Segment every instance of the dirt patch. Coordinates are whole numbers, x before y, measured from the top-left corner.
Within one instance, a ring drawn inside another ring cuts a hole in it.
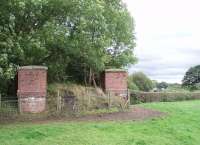
[[[96,121],[94,122],[103,121],[141,121],[143,120],[157,118],[162,117],[168,115],[165,113],[150,109],[148,109],[141,107],[133,106],[129,111],[125,112],[124,112],[106,113],[94,115],[87,115],[79,117],[68,118],[52,119],[47,120],[33,121],[33,123],[38,123],[43,124],[51,122],[79,122]]]
[[[82,117],[75,118],[75,120],[80,121],[120,121],[127,120],[127,121],[131,120],[135,121],[140,120],[150,119],[158,117],[161,117],[166,115],[166,113],[161,112],[149,109],[147,109],[142,107],[138,107],[134,106],[130,111],[126,112],[122,112],[108,113],[96,115],[89,115]]]
[[[4,122],[0,122],[2,124],[8,124],[16,122],[26,122],[40,124],[44,124],[52,122],[75,122],[98,121],[137,121],[162,117],[166,115],[166,113],[160,112],[155,110],[143,108],[144,107],[133,106],[129,111],[123,112],[106,113],[93,115],[88,115],[77,117],[69,117],[65,118],[61,117],[53,118],[47,118],[29,119],[31,120],[27,119],[22,120],[14,119],[11,121]]]

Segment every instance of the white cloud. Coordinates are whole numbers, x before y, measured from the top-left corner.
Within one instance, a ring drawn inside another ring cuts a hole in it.
[[[200,8],[199,10],[200,1],[198,0],[136,0],[124,0],[128,7],[135,20],[136,26],[136,30],[137,46],[135,52],[139,59],[139,63],[131,68],[130,67],[130,72],[137,71],[142,71],[148,75],[153,79],[160,81],[175,82],[181,82],[181,81],[186,70],[192,66],[200,64],[200,58],[199,60],[200,52],[200,28]]]

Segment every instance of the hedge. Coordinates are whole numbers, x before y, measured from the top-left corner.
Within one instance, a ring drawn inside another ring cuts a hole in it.
[[[174,93],[160,92],[144,92],[132,91],[130,94],[130,100],[131,104],[147,103],[150,102],[173,102],[178,101],[191,100],[195,100],[200,99],[200,93],[185,93],[179,92]]]

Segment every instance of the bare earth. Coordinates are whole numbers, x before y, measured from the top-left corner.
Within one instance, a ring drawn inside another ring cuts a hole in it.
[[[136,121],[141,120],[150,119],[158,117],[161,117],[166,115],[166,113],[161,112],[149,109],[146,109],[142,107],[133,107],[130,111],[126,112],[119,112],[103,114],[95,115],[88,115],[83,117],[75,118],[75,120],[80,121],[122,121],[124,120],[129,121]]]
[[[79,117],[72,117],[68,118],[64,117],[52,118],[44,118],[32,119],[34,118],[28,119],[18,119],[6,120],[0,121],[0,124],[9,124],[15,122],[26,122],[40,124],[44,124],[52,122],[78,122],[97,121],[139,121],[149,119],[157,118],[162,117],[167,115],[166,113],[160,112],[155,110],[143,108],[144,107],[133,106],[129,111],[123,112],[106,113],[93,115],[87,115]]]

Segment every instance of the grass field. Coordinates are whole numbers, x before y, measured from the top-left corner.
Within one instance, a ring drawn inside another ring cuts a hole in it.
[[[200,145],[200,101],[191,101],[187,102],[163,103],[144,104],[140,105],[148,108],[152,108],[158,110],[169,113],[167,117],[150,120],[135,122],[131,121],[125,122],[100,122],[102,123],[94,122],[69,123],[65,122],[59,123],[35,124],[26,124],[0,125],[0,144],[3,145]]]

